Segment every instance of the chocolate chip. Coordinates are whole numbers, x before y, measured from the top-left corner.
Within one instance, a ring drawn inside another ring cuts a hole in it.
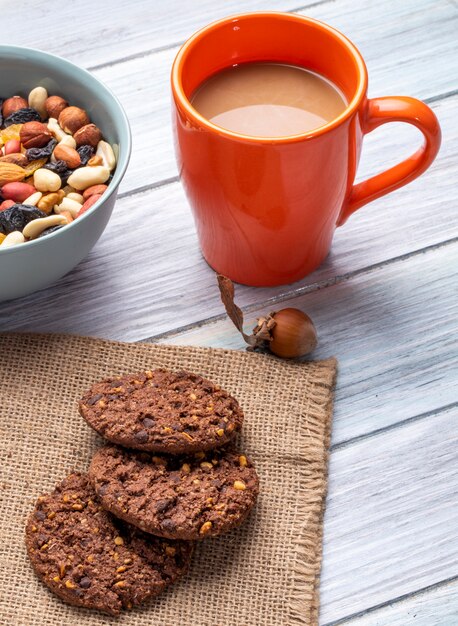
[[[37,511],[35,514],[36,519],[37,519],[40,521],[44,521],[46,518],[46,514],[42,511]]]
[[[148,441],[149,437],[149,436],[146,430],[142,430],[140,431],[136,432],[134,436],[137,442],[141,443],[145,443]]]
[[[145,417],[142,422],[145,428],[151,428],[154,424],[154,420],[148,417]]]
[[[102,394],[98,394],[90,398],[87,402],[88,405],[93,405],[103,397]]]
[[[156,503],[155,508],[157,513],[162,513],[169,509],[170,508],[175,504],[176,499],[172,498],[167,498],[169,499],[164,499],[160,500]]]
[[[79,582],[80,587],[81,587],[84,589],[86,589],[90,587],[91,585],[91,581],[89,577],[85,576]]]
[[[108,484],[104,483],[106,484],[103,484],[99,487],[97,489],[97,493],[102,496],[105,495],[108,489]]]

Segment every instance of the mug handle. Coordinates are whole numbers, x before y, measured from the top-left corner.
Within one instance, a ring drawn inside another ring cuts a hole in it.
[[[362,128],[363,133],[367,134],[383,124],[391,122],[404,122],[414,125],[423,133],[425,141],[421,147],[408,158],[387,170],[353,186],[351,193],[338,218],[337,226],[343,225],[350,215],[367,203],[400,187],[410,182],[419,176],[430,166],[437,154],[441,143],[441,132],[438,120],[433,111],[426,104],[414,98],[397,96],[395,97],[384,97],[369,99],[366,104],[366,108]]]

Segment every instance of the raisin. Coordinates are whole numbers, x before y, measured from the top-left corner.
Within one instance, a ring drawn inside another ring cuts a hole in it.
[[[86,165],[90,158],[94,155],[95,151],[95,150],[92,146],[88,145],[81,145],[77,150],[78,154],[80,155],[81,163],[84,167]]]
[[[68,177],[72,174],[73,170],[69,169],[66,164],[64,160],[59,160],[54,163],[48,163],[42,167],[54,172],[60,176],[60,177],[64,186],[67,182]]]
[[[50,157],[57,143],[56,139],[51,139],[44,147],[40,148],[31,148],[26,150],[26,156],[29,161],[32,161],[40,159]]]
[[[14,204],[14,205],[0,212],[0,232],[4,234],[8,234],[14,231],[22,231],[25,226],[31,221],[38,218],[46,217],[45,213],[37,208],[22,204]]]
[[[32,121],[41,121],[41,118],[39,114],[35,109],[30,107],[26,107],[18,110],[14,112],[4,119],[4,126],[7,127],[14,124],[21,124],[26,123]]]
[[[48,228],[43,231],[38,235],[37,239],[44,236],[48,235],[64,227],[64,225],[56,225]]]
[[[0,128],[3,124],[3,122],[2,107],[5,99],[4,98],[0,98]]]

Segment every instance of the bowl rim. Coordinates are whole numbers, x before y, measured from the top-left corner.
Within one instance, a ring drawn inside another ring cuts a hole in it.
[[[130,160],[132,148],[132,134],[130,124],[126,113],[118,98],[106,84],[89,71],[82,67],[58,55],[41,50],[37,48],[4,44],[0,44],[0,57],[9,51],[20,53],[31,53],[38,56],[45,62],[51,59],[71,70],[75,69],[83,75],[96,82],[108,95],[114,102],[120,115],[121,122],[126,132],[126,141],[122,149],[123,160],[118,159],[122,151],[120,149],[119,152],[113,178],[104,194],[83,214],[76,220],[41,239],[39,238],[24,243],[19,245],[8,247],[2,250],[0,245],[0,257],[5,254],[19,252],[24,250],[24,245],[29,249],[35,246],[44,245],[52,239],[61,236],[64,231],[69,232],[76,222],[80,224],[92,214],[96,212],[99,207],[117,191],[119,185],[127,169]],[[120,123],[116,121],[116,127]]]

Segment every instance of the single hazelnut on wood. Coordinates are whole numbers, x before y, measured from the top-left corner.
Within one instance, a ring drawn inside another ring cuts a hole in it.
[[[28,107],[28,102],[23,97],[19,96],[14,96],[5,100],[2,106],[2,111],[3,117],[7,117],[18,110],[24,108]]]
[[[54,118],[58,119],[59,115],[64,109],[68,107],[68,102],[60,96],[51,96],[46,99],[45,104],[45,108],[49,118]]]
[[[75,106],[69,106],[60,113],[58,119],[59,124],[64,131],[73,135],[77,131],[82,127],[90,123],[90,120],[85,110]]]
[[[243,314],[240,308],[234,303],[234,285],[230,279],[218,274],[218,283],[222,301],[230,318],[248,345],[248,350],[269,351],[282,358],[299,358],[313,351],[317,345],[317,335],[315,327],[310,317],[301,310],[294,308],[285,308],[262,317],[258,318],[258,322],[250,336],[243,331]]]
[[[100,130],[96,125],[91,123],[84,126],[75,132],[73,136],[76,142],[77,147],[84,145],[89,145],[96,148],[99,142],[102,138],[102,134]]]
[[[27,122],[22,125],[20,131],[20,141],[24,148],[28,149],[31,148],[39,148],[45,146],[53,137],[52,133],[44,123],[33,121]]]

